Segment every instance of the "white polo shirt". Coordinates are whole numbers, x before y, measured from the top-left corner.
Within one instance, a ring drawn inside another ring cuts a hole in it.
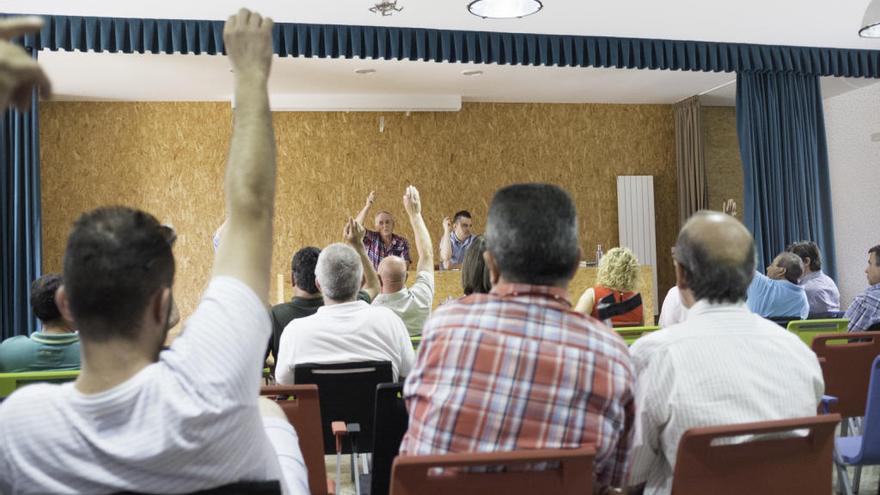
[[[420,335],[425,322],[430,315],[434,296],[434,276],[433,271],[419,271],[416,280],[410,288],[405,287],[395,293],[378,295],[373,302],[373,306],[383,306],[389,308],[402,319],[407,328],[410,336]]]

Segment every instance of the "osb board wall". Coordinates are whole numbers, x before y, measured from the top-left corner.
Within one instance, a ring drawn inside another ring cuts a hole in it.
[[[489,202],[495,189],[511,183],[536,181],[560,184],[572,194],[579,210],[582,242],[589,259],[599,242],[607,249],[618,244],[616,175],[654,175],[661,294],[673,283],[671,261],[663,255],[674,242],[677,205],[671,106],[623,105],[465,104],[460,112],[399,114],[355,113],[274,113],[278,152],[278,180],[273,265],[273,274],[289,272],[290,255],[304,245],[323,246],[340,238],[344,218],[360,210],[369,191],[377,190],[375,210],[390,210],[398,220],[396,232],[413,239],[401,205],[405,185],[414,184],[422,191],[423,211],[436,246],[443,217],[463,208],[473,212],[476,231],[482,232]],[[231,109],[226,103],[134,103],[57,102],[41,104],[41,149],[43,192],[44,270],[59,270],[69,225],[79,213],[102,204],[125,204],[151,211],[163,222],[172,223],[179,234],[175,252],[178,263],[175,293],[184,317],[192,311],[208,279],[212,257],[211,235],[223,218],[222,178],[231,126]],[[383,114],[385,130],[379,133],[378,120]]]
[[[706,164],[706,174],[707,178],[709,207],[714,210],[721,210],[723,201],[731,198],[737,201],[737,217],[741,219],[744,210],[743,189],[744,180],[736,127],[736,116],[734,107],[703,107],[702,117],[704,136],[704,153]]]

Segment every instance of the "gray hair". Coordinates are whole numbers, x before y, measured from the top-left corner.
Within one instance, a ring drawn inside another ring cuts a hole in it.
[[[341,243],[335,243],[328,246],[320,252],[315,269],[315,276],[323,295],[332,300],[343,302],[353,300],[362,285],[363,269],[359,255],[352,247]]]
[[[785,278],[790,282],[797,285],[804,271],[802,259],[797,254],[790,252],[783,252],[778,255],[776,261],[777,266],[785,269]]]

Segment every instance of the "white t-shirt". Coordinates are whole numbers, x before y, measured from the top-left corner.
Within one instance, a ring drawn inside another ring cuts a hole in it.
[[[682,322],[686,320],[688,312],[687,308],[683,305],[678,287],[674,285],[667,293],[663,301],[658,323],[661,328],[665,328]]]
[[[322,364],[367,361],[391,361],[394,379],[409,374],[414,361],[414,353],[408,332],[402,320],[388,308],[371,306],[364,301],[358,301],[321,306],[314,315],[293,320],[283,330],[279,346],[279,355],[276,365],[276,380],[283,384],[292,384],[294,380],[294,368],[296,364],[313,363]]]
[[[419,271],[416,280],[410,289],[405,287],[399,291],[391,294],[381,294],[376,297],[372,304],[376,306],[383,306],[390,309],[402,319],[410,335],[420,335],[425,322],[430,315],[434,296],[434,275],[432,271]]]
[[[82,394],[72,384],[33,384],[13,393],[0,407],[0,493],[103,493],[125,491],[160,493],[190,492],[240,481],[282,480],[282,474],[277,454],[266,433],[257,403],[263,357],[271,326],[266,307],[248,286],[232,277],[213,278],[197,309],[169,350],[160,353],[159,361],[147,366],[127,381],[99,394]],[[303,465],[293,478],[301,483],[296,487],[282,481],[286,493],[307,493],[307,475]]]

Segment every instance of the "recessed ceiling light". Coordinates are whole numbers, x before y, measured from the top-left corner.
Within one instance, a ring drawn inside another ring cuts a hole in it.
[[[479,76],[483,74],[483,70],[470,69],[472,70],[464,70],[460,73],[464,76]]]
[[[498,19],[509,18],[521,18],[535,13],[541,10],[543,6],[542,2],[538,0],[476,0],[468,4],[468,10],[472,14],[482,18],[494,18]]]
[[[355,74],[363,75],[370,74],[377,72],[376,69],[366,68],[355,69]]]

